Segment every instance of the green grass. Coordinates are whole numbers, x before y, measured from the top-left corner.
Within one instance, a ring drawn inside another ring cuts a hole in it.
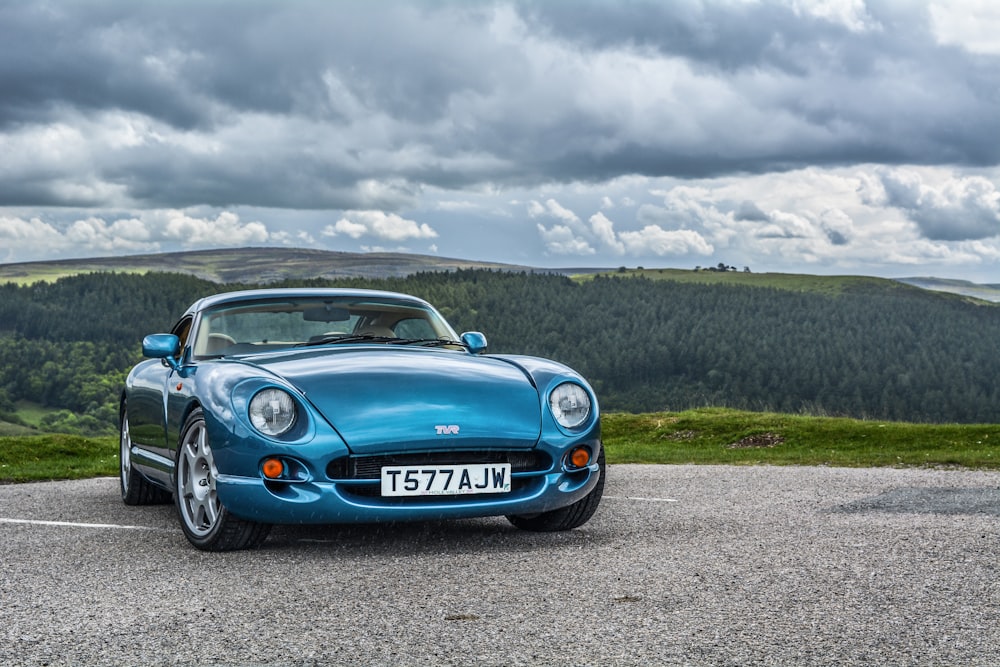
[[[729,272],[702,270],[696,271],[692,270],[663,268],[664,269],[627,269],[623,271],[618,270],[597,274],[577,274],[573,278],[581,283],[591,280],[597,275],[605,277],[642,277],[652,280],[660,280],[711,285],[716,284],[739,285],[772,288],[793,291],[836,295],[850,289],[861,289],[875,286],[892,289],[912,290],[917,288],[887,279],[863,276],[824,276],[801,274],[767,273],[749,273],[741,271]]]
[[[7,436],[22,436],[37,435],[38,431],[28,426],[9,422],[0,419],[0,437]]]
[[[90,438],[58,434],[46,434],[21,437],[0,437],[0,483],[21,482],[61,479],[77,479],[118,474],[117,437]]]
[[[20,400],[15,403],[16,410],[15,415],[25,423],[36,428],[40,426],[43,418],[47,415],[58,411],[57,409],[44,407],[39,404],[22,400]]]
[[[62,278],[78,275],[85,272],[90,272],[85,268],[81,269],[73,268],[60,268],[45,266],[28,270],[21,268],[14,269],[0,266],[0,283],[14,283],[20,286],[27,286],[41,281],[52,283]],[[123,269],[115,271],[121,273],[128,273],[143,274],[147,272],[140,269]],[[103,269],[93,268],[89,271],[99,271]]]
[[[775,465],[823,465],[847,467],[909,466],[987,468],[1000,469],[1000,425],[920,424],[748,412],[720,409],[703,409],[677,413],[633,414],[613,413],[603,415],[603,432],[609,462],[620,463],[768,464]]]
[[[6,264],[0,264],[0,284],[10,282],[26,285],[41,281],[53,282],[59,278],[91,272],[112,271],[119,273],[135,273],[162,272],[190,274],[219,283],[239,283],[254,284],[282,279],[299,280],[331,274],[350,275],[379,275],[386,277],[425,271],[453,270],[457,268],[511,268],[528,271],[530,267],[398,253],[348,253],[283,247],[279,248],[240,248],[114,257],[105,257]]]
[[[746,412],[723,409],[702,409],[675,413],[632,414],[612,413],[603,415],[603,434],[609,463],[779,465],[822,465],[844,467],[947,467],[1000,469],[1000,425],[920,424]],[[117,442],[115,437],[89,438],[55,434],[0,437],[0,483],[79,478],[117,475]]]

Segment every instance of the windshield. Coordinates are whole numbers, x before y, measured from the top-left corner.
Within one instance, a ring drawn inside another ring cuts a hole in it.
[[[399,343],[457,341],[458,337],[444,319],[432,309],[410,302],[391,299],[392,298],[350,297],[313,297],[247,302],[225,305],[202,314],[193,351],[195,356],[206,357],[256,353],[286,347],[354,342]]]

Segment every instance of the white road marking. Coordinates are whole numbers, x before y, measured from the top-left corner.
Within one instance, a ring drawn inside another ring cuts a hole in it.
[[[666,503],[680,502],[676,499],[668,498],[635,497],[631,496],[603,496],[602,500],[621,500],[643,502],[668,502]]]
[[[165,529],[145,526],[110,524],[82,523],[78,522],[50,521],[4,518],[0,517],[0,524],[14,524],[67,527],[106,529],[136,530],[166,532]]]
[[[161,532],[172,532],[167,529],[144,526],[113,524],[106,524],[75,522],[39,520],[4,518],[0,516],[0,524],[12,524],[46,526],[61,527],[104,529],[135,530]],[[645,502],[662,502],[669,503],[680,502],[676,499],[629,496],[606,496],[602,500]],[[327,540],[307,540],[298,541],[309,541],[326,542]]]

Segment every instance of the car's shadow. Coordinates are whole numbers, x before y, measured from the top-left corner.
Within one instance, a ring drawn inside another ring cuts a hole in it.
[[[266,551],[313,551],[355,557],[359,555],[384,555],[396,553],[434,553],[533,552],[540,548],[576,548],[606,543],[613,538],[611,509],[600,507],[588,523],[574,530],[553,532],[532,532],[516,528],[503,517],[493,517],[428,521],[356,524],[274,525],[267,539],[259,549]],[[155,524],[157,530],[176,531],[176,538],[186,543],[179,527],[176,510],[172,503],[141,508],[147,519],[145,523]]]
[[[268,539],[261,548],[267,550],[318,550],[350,554],[384,555],[402,552],[410,553],[463,553],[536,551],[539,547],[576,548],[605,541],[609,536],[598,522],[593,522],[575,530],[545,533],[523,531],[513,527],[503,517],[492,518],[396,523],[333,525],[282,525],[274,526]]]

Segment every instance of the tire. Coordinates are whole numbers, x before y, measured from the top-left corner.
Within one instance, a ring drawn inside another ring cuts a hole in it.
[[[124,503],[132,506],[162,504],[171,501],[171,493],[151,483],[133,468],[131,464],[131,452],[132,444],[128,419],[127,409],[123,406],[120,417],[120,443],[119,456],[120,460],[119,473],[121,495]]]
[[[598,458],[599,470],[599,477],[595,488],[583,498],[572,504],[562,508],[538,514],[528,515],[510,515],[506,517],[511,524],[520,529],[536,532],[553,532],[570,530],[585,524],[594,514],[601,500],[605,484],[605,475],[606,467],[603,446]]]
[[[174,498],[183,532],[192,545],[204,551],[230,551],[257,547],[265,540],[270,530],[270,525],[241,519],[231,514],[219,501],[216,489],[217,471],[212,450],[208,440],[204,414],[200,408],[194,410],[185,422],[178,445],[174,475]]]

